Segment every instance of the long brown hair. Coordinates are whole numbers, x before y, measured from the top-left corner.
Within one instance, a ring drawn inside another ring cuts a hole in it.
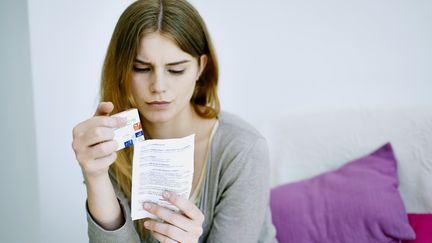
[[[113,114],[136,106],[132,96],[130,79],[140,40],[144,35],[156,32],[172,40],[181,49],[197,59],[202,55],[207,55],[208,59],[207,64],[195,86],[195,89],[190,101],[198,115],[205,118],[214,118],[219,114],[220,105],[217,93],[218,75],[218,63],[212,43],[204,21],[195,8],[185,0],[138,0],[131,4],[123,13],[119,19],[112,36],[103,65],[100,92],[102,101],[111,101],[114,105]],[[116,161],[110,166],[110,172],[114,174],[116,180],[126,197],[130,200],[131,196],[132,155],[133,150],[129,147],[118,152]],[[136,221],[139,234],[144,240],[148,235],[143,225],[144,220]]]

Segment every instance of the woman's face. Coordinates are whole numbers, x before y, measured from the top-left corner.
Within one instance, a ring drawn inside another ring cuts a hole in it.
[[[146,34],[141,38],[140,43],[134,63],[132,74],[132,94],[143,119],[151,123],[162,123],[176,119],[186,112],[190,112],[191,107],[190,102],[195,86],[196,82],[200,75],[206,62],[206,57],[202,55],[199,66],[197,59],[180,49],[174,42],[158,33]]]

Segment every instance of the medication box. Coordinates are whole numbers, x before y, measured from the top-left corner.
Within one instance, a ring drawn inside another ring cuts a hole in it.
[[[134,108],[112,115],[114,117],[124,117],[127,119],[127,123],[125,126],[118,128],[114,130],[115,135],[114,140],[117,141],[118,145],[117,151],[130,146],[144,140],[144,135],[140,121],[138,110]]]

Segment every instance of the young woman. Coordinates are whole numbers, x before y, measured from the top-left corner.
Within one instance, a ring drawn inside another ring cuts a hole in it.
[[[110,42],[102,71],[101,101],[94,116],[73,127],[73,148],[84,175],[87,194],[88,235],[91,242],[197,242],[275,242],[275,233],[268,204],[269,196],[269,161],[266,141],[255,129],[234,115],[221,111],[217,94],[218,66],[214,50],[204,22],[196,10],[185,0],[138,0],[128,7],[119,19]],[[182,198],[171,192],[164,193],[163,197],[181,209],[181,214],[148,202],[143,205],[146,210],[158,216],[162,221],[144,219],[133,222],[130,215],[132,147],[116,152],[113,129],[124,125],[125,121],[109,115],[131,108],[138,108],[146,139],[180,138],[195,133],[194,171],[191,198]]]

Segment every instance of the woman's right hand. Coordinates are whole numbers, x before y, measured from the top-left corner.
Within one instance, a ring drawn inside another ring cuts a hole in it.
[[[72,147],[85,177],[96,177],[108,173],[109,167],[117,158],[116,150],[118,145],[113,139],[114,137],[114,128],[118,128],[126,125],[127,120],[125,118],[111,117],[109,115],[112,111],[114,107],[111,102],[102,102],[99,105],[93,117],[80,123],[73,128],[73,138]]]

